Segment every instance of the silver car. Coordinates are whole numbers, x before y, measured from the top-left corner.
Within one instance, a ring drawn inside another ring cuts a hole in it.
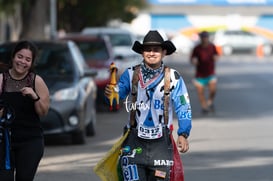
[[[65,141],[69,140],[70,143],[81,144],[85,143],[86,135],[95,135],[96,115],[96,108],[95,104],[97,87],[92,77],[96,75],[96,72],[88,67],[85,62],[83,56],[75,43],[71,41],[33,41],[39,47],[39,55],[36,63],[35,70],[44,80],[49,89],[50,95],[50,108],[48,113],[45,117],[41,117],[42,126],[46,140],[50,138],[56,139],[57,137],[66,139]],[[7,64],[11,57],[11,52],[16,43],[17,42],[8,42],[0,45],[0,61],[6,60],[0,63]]]

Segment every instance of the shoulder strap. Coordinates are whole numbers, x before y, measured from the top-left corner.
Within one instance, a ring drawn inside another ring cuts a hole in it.
[[[135,103],[137,99],[137,95],[138,85],[140,70],[140,64],[134,67],[134,70],[132,80],[132,87],[131,94],[132,100],[132,104],[136,104]],[[131,109],[130,114],[130,125],[131,127],[135,127],[136,125],[135,121],[136,109]]]
[[[163,98],[164,102],[164,110],[163,114],[164,120],[164,124],[166,125],[168,124],[169,116],[169,111],[168,113],[169,105],[170,89],[170,68],[166,66],[165,65],[164,72],[164,99]]]

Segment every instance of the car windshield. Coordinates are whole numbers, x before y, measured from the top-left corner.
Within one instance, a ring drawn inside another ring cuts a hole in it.
[[[104,60],[108,60],[109,58],[109,54],[106,45],[103,41],[95,41],[91,42],[76,42],[79,48],[82,52],[85,60],[90,61]]]
[[[64,48],[60,49],[52,49],[46,48],[48,49],[43,48],[45,49],[40,49],[36,67],[35,68],[36,72],[42,76],[43,77],[50,77],[67,78],[72,76],[73,72],[73,70],[72,57],[68,50]]]
[[[71,54],[68,48],[68,47],[62,45],[50,44],[37,44],[39,48],[37,59],[35,63],[35,72],[43,78],[48,86],[52,85],[52,83],[60,82],[70,82],[74,80],[75,70],[73,63],[72,55]],[[14,44],[3,44],[0,48],[0,71],[3,72],[7,70],[8,68],[9,63],[11,59],[11,52],[14,46]]]
[[[245,31],[226,31],[225,34],[228,35],[244,36],[253,36],[255,35]]]
[[[115,34],[108,34],[109,37],[112,45],[115,46],[131,46],[132,44],[131,38],[129,34],[113,33]]]

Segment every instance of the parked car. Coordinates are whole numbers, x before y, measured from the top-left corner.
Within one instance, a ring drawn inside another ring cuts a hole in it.
[[[86,135],[95,135],[96,115],[96,109],[95,104],[97,87],[92,77],[96,75],[96,71],[88,68],[80,51],[75,43],[71,41],[33,41],[39,47],[39,53],[36,66],[35,67],[35,71],[43,78],[49,89],[50,95],[50,108],[48,114],[41,118],[42,127],[44,131],[45,139],[62,135],[69,136],[63,138],[69,138],[74,144],[81,144],[85,143]],[[7,42],[0,45],[0,62],[6,64],[10,61],[11,56],[11,52],[16,42]]]
[[[273,42],[261,36],[254,34],[250,32],[239,30],[220,30],[215,33],[213,42],[216,46],[221,47],[222,51],[224,55],[229,55],[238,52],[250,52],[254,53],[257,49],[258,46],[262,46],[264,54],[264,55],[268,55],[272,54]]]
[[[194,47],[196,43],[192,40],[186,36],[182,34],[181,34],[174,36],[171,40],[174,44],[176,46],[177,50],[178,53],[184,55],[189,55]]]
[[[124,69],[130,66],[140,63],[142,60],[141,56],[132,51],[132,46],[135,40],[137,40],[137,36],[136,36],[131,32],[125,29],[120,28],[104,27],[87,27],[82,30],[83,35],[84,34],[95,35],[104,35],[108,36],[113,47],[114,55],[117,62],[116,61],[117,66]]]
[[[71,34],[68,34],[60,39],[70,40],[74,41],[78,46],[82,53],[86,62],[90,68],[96,69],[98,73],[96,77],[94,79],[98,89],[97,90],[97,99],[96,104],[98,112],[99,111],[103,111],[108,110],[108,105],[105,104],[105,99],[104,92],[105,86],[109,83],[110,79],[110,73],[109,68],[111,63],[115,61],[114,56],[114,54],[112,46],[107,36],[87,35],[86,35],[79,33],[75,33]]]

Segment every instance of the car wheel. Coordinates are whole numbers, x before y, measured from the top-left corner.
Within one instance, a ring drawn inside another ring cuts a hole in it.
[[[86,127],[86,132],[87,136],[94,136],[95,134],[95,128],[94,123],[95,122],[91,121],[90,122]]]
[[[224,55],[231,55],[233,52],[233,50],[231,46],[226,45],[225,47],[224,45],[222,50]]]
[[[89,136],[94,136],[95,134],[95,132],[96,128],[95,130],[96,120],[96,113],[95,102],[93,102],[92,107],[90,111],[91,111],[90,120],[91,121],[87,124],[86,129],[86,135]]]
[[[86,136],[85,131],[80,131],[76,132],[71,135],[72,137],[72,143],[75,144],[85,144],[86,140]]]

